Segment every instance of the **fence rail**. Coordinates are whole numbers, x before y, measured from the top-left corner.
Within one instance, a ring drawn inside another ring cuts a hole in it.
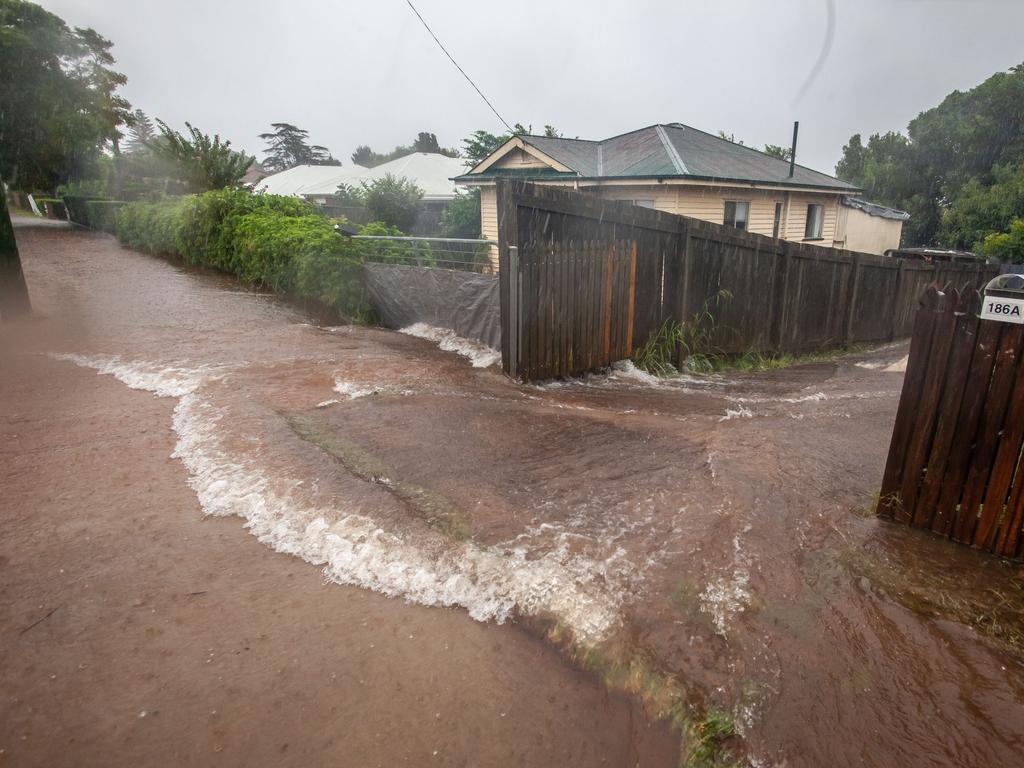
[[[905,337],[913,328],[916,299],[931,282],[978,289],[998,268],[979,264],[942,264],[894,259],[766,237],[707,222],[570,191],[516,181],[498,184],[499,274],[502,281],[503,367],[513,377],[531,379],[576,375],[631,355],[668,321],[686,324],[726,289],[733,299],[717,304],[709,344],[722,353],[766,352],[797,353]],[[516,248],[515,270],[510,261],[510,248]]]
[[[1020,463],[1024,439],[1024,326],[977,318],[978,292],[938,291],[931,287],[923,296],[915,321],[904,383],[886,465],[877,513],[881,515],[1010,558],[1021,558],[1024,518],[1024,483]]]
[[[367,235],[352,235],[351,239],[360,243],[364,260],[370,263],[393,264],[410,266],[429,267],[484,273],[492,272],[491,253],[498,243],[491,240],[403,236]]]

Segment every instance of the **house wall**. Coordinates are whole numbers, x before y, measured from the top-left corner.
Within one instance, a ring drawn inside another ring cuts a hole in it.
[[[899,248],[902,233],[903,221],[874,216],[863,211],[845,206],[840,206],[838,216],[835,240],[836,247],[842,247],[855,251],[883,255],[887,249]]]
[[[786,219],[785,239],[802,241],[804,237],[807,218],[808,204],[824,204],[822,235],[821,240],[812,242],[820,246],[828,247],[834,245],[838,207],[838,195],[819,195],[800,193],[792,193],[789,202],[789,213]]]
[[[784,215],[786,192],[770,190],[760,190],[742,187],[736,188],[687,185],[662,185],[610,186],[596,188],[598,194],[607,199],[622,200],[653,200],[656,209],[672,213],[701,219],[719,224],[723,223],[725,201],[749,202],[749,212],[748,231],[773,236],[775,202],[783,203]],[[820,202],[832,203],[832,196],[821,196]],[[803,222],[801,218],[800,239],[803,234]]]
[[[653,202],[654,209],[723,224],[725,201],[745,201],[750,203],[748,231],[769,236],[773,235],[775,202],[783,203],[780,236],[786,239],[802,241],[804,236],[808,203],[824,204],[822,240],[813,242],[821,246],[842,245],[836,240],[836,225],[839,206],[837,194],[792,193],[779,190],[693,185],[648,184],[644,185],[606,185],[581,187],[581,191],[613,200]],[[495,186],[481,187],[481,229],[484,239],[498,239]]]
[[[482,239],[493,240],[498,240],[498,227],[496,201],[496,187],[494,185],[481,187],[481,235]]]

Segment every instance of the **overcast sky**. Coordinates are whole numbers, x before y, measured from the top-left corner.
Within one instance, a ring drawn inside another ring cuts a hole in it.
[[[430,26],[506,120],[541,128],[550,123],[570,137],[599,139],[655,123],[679,121],[712,132],[724,129],[750,145],[790,144],[793,119],[800,121],[799,162],[831,173],[848,136],[903,128],[915,114],[938,103],[950,90],[970,88],[993,73],[1024,61],[1024,3],[1019,0],[835,0],[835,35],[823,67],[801,98],[800,89],[813,70],[827,37],[827,0],[633,1],[577,0],[413,0]],[[367,143],[379,152],[410,142],[418,131],[434,131],[444,146],[457,146],[475,128],[498,133],[503,127],[424,30],[404,0],[43,0],[41,4],[75,26],[91,26],[113,41],[118,67],[130,79],[123,94],[137,107],[180,128],[186,120],[262,158],[259,136],[273,122],[291,122],[304,128],[346,164],[355,146]]]

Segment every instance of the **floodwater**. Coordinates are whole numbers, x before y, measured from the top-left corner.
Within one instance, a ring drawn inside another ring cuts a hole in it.
[[[327,579],[415,603],[461,611],[482,622],[514,622],[530,633],[544,633],[572,659],[588,658],[594,672],[654,706],[667,688],[683,696],[694,718],[711,709],[729,714],[740,736],[728,746],[752,766],[1012,766],[1024,755],[1024,580],[1018,567],[870,517],[898,398],[905,345],[776,372],[654,380],[625,364],[606,374],[537,386],[519,385],[459,354],[457,342],[420,330],[413,335],[355,327],[320,327],[271,297],[245,290],[223,277],[198,273],[120,249],[110,237],[33,230],[26,271],[62,296],[61,319],[76,335],[33,342],[55,359],[174,401],[175,452],[204,511],[211,515],[238,516],[263,544],[323,567]],[[615,675],[624,666],[644,670],[643,682]]]

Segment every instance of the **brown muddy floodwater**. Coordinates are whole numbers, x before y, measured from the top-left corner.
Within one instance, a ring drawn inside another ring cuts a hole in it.
[[[629,690],[652,717],[674,696],[693,721],[713,710],[732,720],[739,735],[726,745],[739,760],[754,766],[1014,766],[1024,756],[1024,579],[1016,566],[874,519],[868,514],[881,474],[901,379],[902,345],[776,372],[653,380],[628,366],[577,381],[523,387],[427,340],[375,329],[318,327],[273,298],[130,251],[101,235],[25,228],[18,231],[31,290],[47,317],[4,345],[4,366],[45,359],[43,368],[96,373],[134,395],[168,403],[181,475],[207,515],[237,518],[264,545],[321,567],[328,581],[392,597],[399,610],[454,617],[436,630],[454,645],[467,615],[486,626],[503,624],[525,644],[541,633],[616,689]],[[637,750],[610,764],[672,764],[658,737],[636,738]],[[529,680],[550,674],[537,662],[506,670]],[[575,752],[568,763],[595,763]],[[626,704],[608,717],[629,717]]]

